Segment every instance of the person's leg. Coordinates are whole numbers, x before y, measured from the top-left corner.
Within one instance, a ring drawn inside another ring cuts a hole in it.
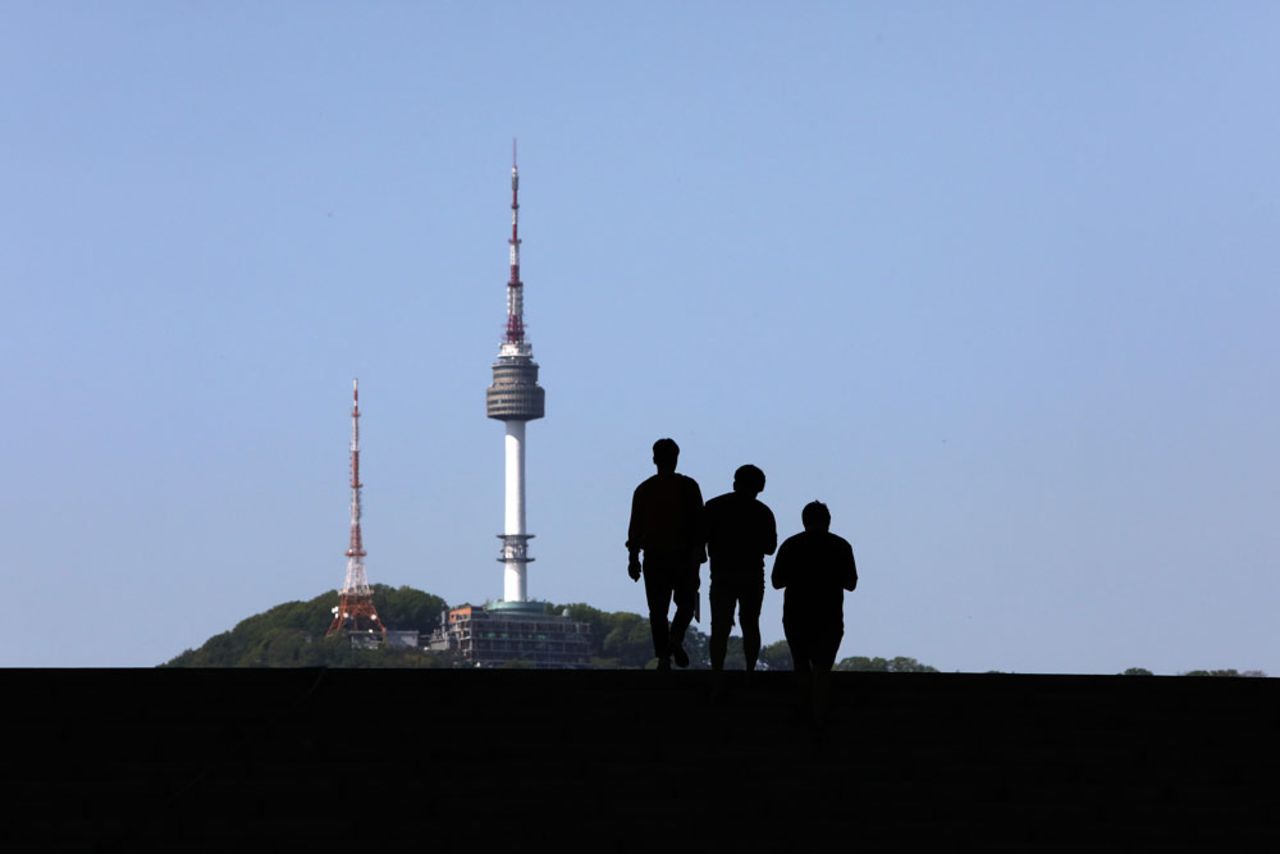
[[[842,636],[842,629],[834,633],[829,633],[814,644],[813,661],[813,708],[814,722],[821,727],[825,723],[829,708],[830,675]]]
[[[668,612],[672,596],[672,589],[668,572],[653,562],[646,559],[643,572],[654,651],[660,665],[670,657]]]
[[[793,671],[797,673],[807,673],[811,671],[811,656],[812,652],[806,634],[797,627],[784,622],[784,635],[789,647],[793,661]]]
[[[812,687],[811,648],[806,633],[797,626],[791,625],[784,621],[784,632],[792,657],[798,695],[798,701],[795,714],[800,721],[811,715]]]
[[[842,627],[830,632],[825,632],[815,640],[812,646],[811,655],[812,663],[814,671],[823,670],[829,672],[833,667],[843,634]]]
[[[755,671],[761,646],[761,637],[759,625],[759,617],[762,605],[764,589],[764,579],[762,571],[758,577],[750,577],[739,586],[739,615],[743,637],[743,646],[747,671]]]
[[[699,581],[698,572],[698,565],[694,564],[692,569],[682,568],[673,573],[675,580],[672,586],[676,610],[670,625],[669,649],[674,656],[683,655],[683,642],[686,631],[693,617],[697,602]]]
[[[722,671],[727,651],[727,643],[733,623],[735,600],[733,586],[725,576],[717,579],[714,575],[711,580],[710,591],[711,623],[710,650],[711,664],[714,671]]]

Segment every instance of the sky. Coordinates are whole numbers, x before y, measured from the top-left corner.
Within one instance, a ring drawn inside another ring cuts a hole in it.
[[[641,613],[644,592],[626,576],[625,528],[633,487],[652,472],[651,442],[671,435],[707,498],[728,490],[737,465],[758,464],[783,537],[800,530],[800,507],[821,498],[857,554],[861,583],[845,600],[843,655],[912,656],[942,670],[1111,674],[1136,665],[1161,673],[1230,667],[1280,673],[1275,614],[1279,603],[1280,159],[1280,7],[1269,3],[537,3],[15,3],[0,28],[0,348],[6,487],[0,494],[8,617],[0,666],[153,666],[269,607],[338,587],[345,573],[350,383],[361,382],[366,563],[371,582],[420,587],[455,604],[501,597],[502,425],[484,418],[484,394],[504,323],[511,138],[519,137],[526,321],[547,394],[547,416],[527,429],[531,596]],[[781,594],[768,590],[761,622],[766,643],[781,639]]]

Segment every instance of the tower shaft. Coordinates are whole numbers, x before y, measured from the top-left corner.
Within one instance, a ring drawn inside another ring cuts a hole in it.
[[[531,535],[527,534],[525,514],[525,421],[507,421],[505,427],[505,504],[502,559],[504,566],[504,602],[522,602],[527,600],[527,563],[533,559],[528,556],[527,542]]]
[[[346,553],[348,560],[347,573],[341,593],[367,594],[369,590],[363,560],[366,555],[363,546],[361,522],[361,499],[359,429],[358,380],[353,382],[352,434],[350,448],[350,473],[351,477],[350,518],[350,532],[349,547]]]

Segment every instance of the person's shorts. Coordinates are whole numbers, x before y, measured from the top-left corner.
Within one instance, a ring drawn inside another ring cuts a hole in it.
[[[734,626],[734,613],[736,608],[740,621],[746,624],[758,623],[764,595],[764,571],[739,572],[712,572],[709,598],[712,612],[712,627],[723,626],[730,627]]]
[[[696,595],[700,587],[700,565],[684,556],[673,557],[659,553],[651,555],[646,552],[642,564],[642,571],[646,581],[646,588],[652,585],[655,590],[668,589],[678,597]]]

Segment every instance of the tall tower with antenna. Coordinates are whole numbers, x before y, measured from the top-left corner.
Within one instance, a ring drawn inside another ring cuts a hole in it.
[[[492,365],[493,379],[486,396],[487,416],[505,423],[505,508],[500,561],[503,565],[504,597],[478,608],[466,603],[447,612],[427,643],[432,651],[451,652],[475,666],[506,666],[513,661],[523,661],[540,668],[587,668],[591,660],[590,624],[570,619],[568,610],[558,617],[548,612],[546,604],[528,599],[527,566],[534,559],[529,556],[525,509],[525,439],[527,422],[545,417],[545,392],[538,384],[538,367],[526,335],[523,311],[523,285],[520,273],[519,200],[519,173],[513,140],[511,180],[512,227],[509,242],[510,272],[507,284],[507,320],[496,361]]]
[[[333,610],[334,618],[325,636],[344,631],[369,636],[377,634],[384,641],[387,632],[376,611],[372,599],[372,592],[367,580],[364,562],[366,554],[363,545],[361,525],[361,498],[360,465],[358,380],[353,380],[352,434],[350,449],[351,490],[350,511],[350,539],[346,555],[348,560],[345,581],[340,593],[340,602]]]
[[[519,178],[514,140],[511,178],[512,200],[512,226],[509,244],[510,275],[507,285],[507,318],[505,334],[493,367],[493,382],[487,391],[486,402],[487,416],[505,423],[505,507],[501,554],[498,559],[504,566],[504,602],[518,603],[527,601],[527,564],[533,560],[528,553],[528,541],[534,535],[527,533],[525,509],[525,432],[526,422],[545,417],[545,391],[537,384],[539,367],[533,359],[532,347],[526,339],[523,314],[523,284],[520,277],[520,239],[518,233],[518,200]]]

